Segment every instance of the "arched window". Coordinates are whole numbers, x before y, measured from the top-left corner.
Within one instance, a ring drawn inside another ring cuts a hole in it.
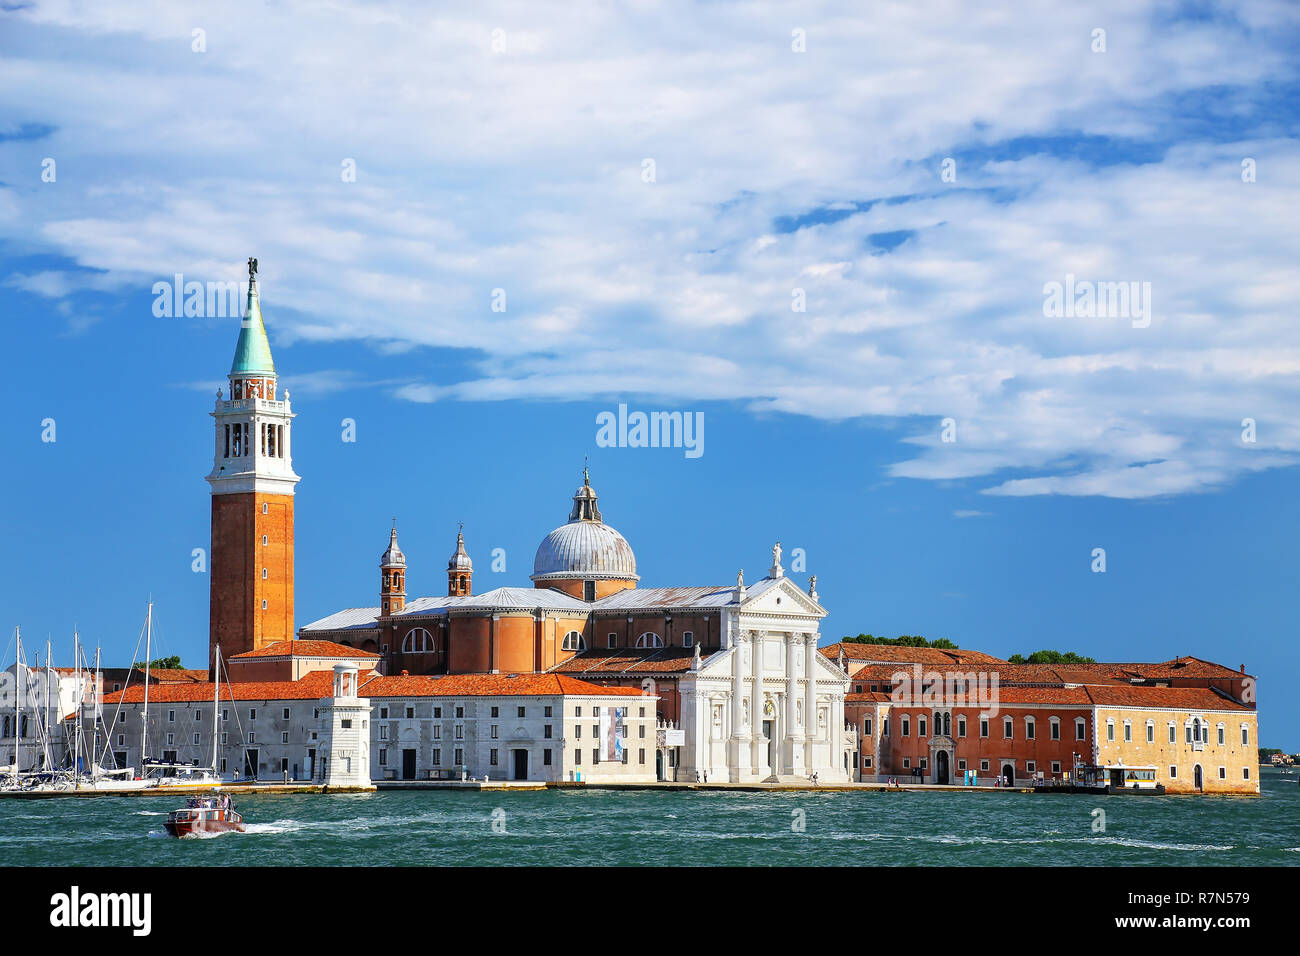
[[[1050,740],[1061,740],[1060,718],[1056,716],[1049,717],[1049,730]]]
[[[430,653],[435,650],[433,637],[429,631],[423,628],[413,628],[406,635],[403,641],[402,648],[403,653]]]
[[[653,632],[643,632],[637,639],[635,647],[640,648],[660,648],[664,646],[662,638],[657,634]]]
[[[576,631],[569,631],[564,637],[562,643],[562,650],[567,651],[578,652],[586,650],[585,641],[581,632]]]
[[[1036,739],[1036,723],[1034,717],[1025,717],[1025,724],[1026,726],[1025,737],[1028,740]]]

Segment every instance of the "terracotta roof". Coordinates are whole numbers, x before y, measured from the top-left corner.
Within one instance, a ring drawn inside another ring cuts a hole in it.
[[[209,670],[181,669],[150,669],[150,678],[161,684],[172,683],[206,683],[209,679]],[[141,670],[141,676],[143,676],[143,670]]]
[[[978,651],[955,649],[923,648],[892,645],[881,645],[846,642],[839,642],[819,648],[824,655],[833,660],[837,659],[842,648],[846,659],[878,663],[919,663],[923,665],[959,666],[1006,663],[1000,659]]]
[[[550,673],[587,674],[610,675],[628,673],[684,673],[689,669],[694,658],[694,648],[665,647],[657,649],[622,649],[592,650],[581,653],[551,668]]]
[[[297,681],[274,681],[240,682],[221,685],[220,701],[285,700],[322,698],[333,695],[333,673],[329,671],[316,671],[305,675]],[[150,703],[212,702],[214,689],[211,683],[178,683],[172,684],[150,685],[149,692]],[[142,703],[144,698],[144,685],[130,687],[119,694],[106,694],[104,700],[105,706],[120,703]]]
[[[1100,706],[1135,707],[1187,710],[1221,710],[1253,712],[1254,708],[1227,698],[1209,688],[1181,687],[1154,687],[1119,685],[1095,685],[1084,688],[1093,702]]]
[[[846,703],[890,703],[891,699],[888,693],[864,691],[860,693],[847,693],[845,696]]]
[[[328,641],[316,640],[291,640],[272,643],[261,648],[230,656],[229,660],[242,660],[252,658],[285,657],[348,658],[377,659],[381,655]]]
[[[365,697],[542,696],[555,695],[648,697],[639,688],[598,685],[556,673],[511,675],[430,675],[372,676],[362,681],[359,693]]]

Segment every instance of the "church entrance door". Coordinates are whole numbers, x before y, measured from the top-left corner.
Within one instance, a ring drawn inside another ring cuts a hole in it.
[[[941,750],[937,752],[936,761],[936,784],[948,784],[950,780],[949,757],[947,751]]]

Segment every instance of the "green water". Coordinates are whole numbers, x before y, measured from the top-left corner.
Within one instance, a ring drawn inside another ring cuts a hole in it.
[[[165,835],[161,822],[178,797],[107,797],[32,801],[0,800],[0,865],[525,865],[529,864],[702,865],[1300,865],[1300,777],[1264,772],[1262,798],[1038,796],[1032,794],[927,792],[753,793],[670,791],[400,792],[348,795],[245,796],[236,800],[250,831],[202,839],[176,840]],[[1095,807],[1106,811],[1106,832],[1093,832]],[[793,829],[802,817],[804,832]]]

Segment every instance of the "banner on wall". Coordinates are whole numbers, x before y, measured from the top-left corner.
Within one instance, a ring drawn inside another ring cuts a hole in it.
[[[599,724],[601,740],[600,753],[602,761],[616,761],[621,762],[623,758],[623,746],[622,742],[624,717],[626,712],[625,708],[603,707],[601,711]]]

